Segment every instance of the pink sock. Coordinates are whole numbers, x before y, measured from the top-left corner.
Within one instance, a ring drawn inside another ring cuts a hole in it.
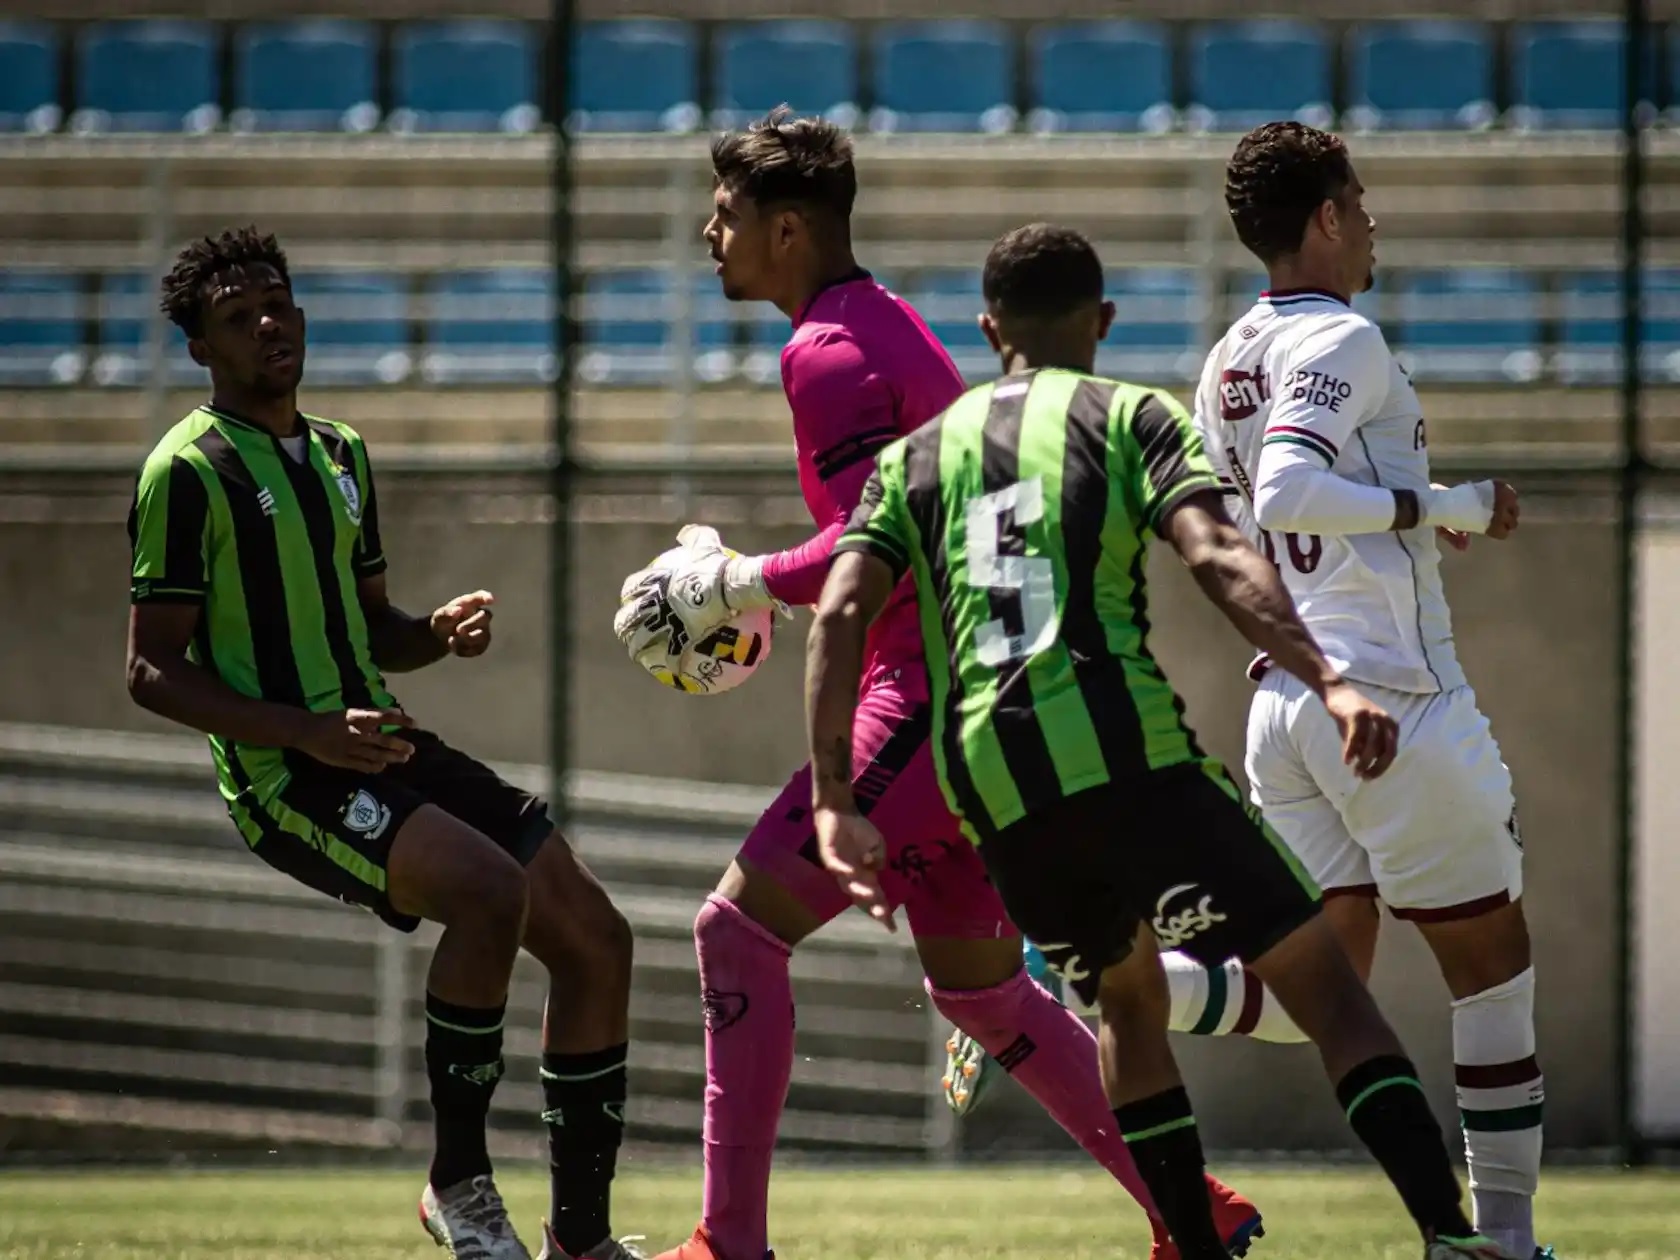
[[[938,1010],[983,1047],[989,1055],[1000,1063],[1088,1153],[1092,1155],[1152,1217],[1156,1215],[1151,1197],[1116,1126],[1101,1082],[1096,1037],[1077,1015],[1063,1007],[1023,971],[1003,984],[987,990],[949,991],[927,987]]]
[[[716,893],[700,909],[694,930],[705,1013],[707,1076],[704,1104],[704,1184],[702,1221],[724,1260],[761,1260],[768,1248],[767,1227],[768,1187],[779,1119],[787,1094],[794,1053],[793,1004],[789,974],[790,948]]]

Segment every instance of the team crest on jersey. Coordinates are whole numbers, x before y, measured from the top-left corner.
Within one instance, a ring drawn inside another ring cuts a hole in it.
[[[391,820],[391,809],[376,800],[366,789],[356,792],[344,809],[343,818],[345,827],[350,831],[376,839],[384,832]]]
[[[345,502],[347,517],[353,525],[360,525],[362,517],[362,507],[359,494],[359,488],[353,474],[342,470],[336,474],[335,482]]]

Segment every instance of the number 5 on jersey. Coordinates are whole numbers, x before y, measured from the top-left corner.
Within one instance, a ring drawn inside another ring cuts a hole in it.
[[[1054,643],[1058,629],[1053,563],[1049,558],[1000,553],[1006,539],[1024,550],[1024,527],[1044,518],[1042,479],[1035,477],[971,500],[966,507],[965,524],[967,582],[969,587],[1018,594],[1023,633],[1011,636],[1001,616],[981,625],[976,632],[976,655],[982,664],[994,668],[1048,649]],[[1012,518],[1013,528],[1006,528],[1006,518]]]

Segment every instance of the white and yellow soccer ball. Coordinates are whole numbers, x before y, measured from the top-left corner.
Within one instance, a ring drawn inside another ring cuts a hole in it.
[[[745,684],[770,656],[775,612],[770,608],[747,609],[695,640],[671,602],[670,579],[696,556],[693,549],[682,544],[658,555],[646,568],[630,575],[621,586],[620,605],[614,620],[614,631],[633,661],[660,684],[689,695],[719,695]]]

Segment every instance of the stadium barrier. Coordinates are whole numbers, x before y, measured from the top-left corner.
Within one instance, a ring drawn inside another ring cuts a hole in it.
[[[10,821],[0,843],[0,1123],[25,1121],[147,1130],[178,1150],[197,1143],[273,1141],[292,1146],[423,1149],[431,1138],[423,1049],[423,977],[437,928],[404,936],[295,884],[244,852],[216,797],[206,749],[197,739],[0,724],[0,805]],[[704,1080],[701,1017],[690,927],[699,903],[772,792],[586,772],[570,776],[578,847],[629,918],[638,938],[632,1020],[630,1138],[639,1143],[697,1142]],[[790,1148],[946,1157],[955,1149],[951,1116],[931,1090],[941,1028],[930,1016],[907,940],[847,916],[796,953],[792,972],[800,997],[798,1058],[781,1140]],[[510,994],[505,1076],[491,1117],[497,1150],[535,1157],[542,1149],[537,1071],[545,978],[522,953]],[[512,780],[542,788],[547,772],[538,766],[500,766]]]
[[[467,446],[481,459],[518,447],[535,463],[547,439],[554,363],[542,330],[562,300],[580,329],[573,425],[580,454],[610,461],[629,451],[657,451],[672,461],[782,452],[786,418],[774,358],[786,326],[773,311],[728,306],[717,298],[698,235],[709,205],[705,137],[580,137],[577,147],[576,257],[567,295],[468,300],[435,292],[438,276],[489,267],[548,277],[553,207],[547,137],[0,137],[0,267],[60,268],[83,276],[81,322],[147,320],[144,339],[114,358],[98,343],[67,359],[59,386],[0,390],[0,438],[9,458],[75,463],[104,449],[136,455],[195,398],[198,376],[144,293],[106,295],[94,279],[120,270],[159,275],[180,239],[253,218],[281,233],[299,272],[377,272],[398,278],[406,327],[402,348],[369,350],[362,381],[326,376],[327,347],[312,352],[312,406],[355,413],[380,449]],[[1622,245],[1617,134],[1357,136],[1355,151],[1379,221],[1379,262],[1384,278],[1416,271],[1515,273],[1523,291],[1410,295],[1382,287],[1364,300],[1407,354],[1406,323],[1432,325],[1415,372],[1440,453],[1607,467],[1618,460],[1614,294],[1572,292],[1561,277],[1586,270],[1611,283]],[[1257,288],[1257,270],[1225,224],[1219,179],[1230,136],[1142,137],[863,137],[858,145],[865,182],[855,224],[861,258],[928,311],[971,374],[990,369],[971,323],[975,297],[949,280],[973,275],[995,235],[1030,218],[1056,216],[1089,232],[1111,270],[1172,267],[1189,276],[1189,290],[1121,301],[1131,326],[1115,336],[1122,374],[1189,393],[1201,350]],[[1680,132],[1648,134],[1647,265],[1680,268]],[[1659,445],[1680,425],[1680,354],[1652,354],[1646,407]],[[366,312],[367,297],[323,294],[307,303],[318,326]],[[1674,328],[1674,291],[1651,291],[1650,327]],[[1477,328],[1521,322],[1509,347]],[[1451,329],[1464,330],[1472,355],[1455,351]]]

